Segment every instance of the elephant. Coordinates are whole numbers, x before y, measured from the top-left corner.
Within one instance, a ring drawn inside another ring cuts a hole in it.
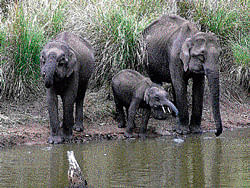
[[[139,137],[145,137],[146,135],[147,126],[152,110],[152,116],[156,119],[166,119],[166,112],[165,107],[169,108],[176,113],[176,117],[178,115],[178,111],[171,101],[168,100],[168,93],[159,85],[154,83],[148,78],[142,75],[138,72],[133,70],[128,69],[124,69],[118,73],[112,78],[112,82],[111,84],[113,92],[116,109],[118,116],[117,118],[119,122],[118,128],[122,128],[126,127],[125,136],[128,137],[132,137],[132,133],[135,126],[134,120],[135,118],[136,112],[139,108],[143,108],[142,124],[140,129]],[[124,108],[125,106],[127,114],[127,128],[125,125],[125,118],[123,106]]]
[[[47,100],[50,123],[50,135],[48,141],[51,144],[56,144],[61,143],[68,139],[72,139],[72,129],[79,131],[83,131],[83,102],[90,77],[95,68],[94,50],[88,42],[78,35],[68,32],[63,32],[59,34],[45,45],[40,54],[40,65],[41,73],[47,92]],[[59,123],[58,112],[58,94],[61,98],[63,107],[63,119],[62,123]],[[75,125],[73,114],[75,104]]]
[[[219,97],[220,93],[219,76],[219,58],[221,51],[217,37],[212,33],[205,33],[198,30],[194,24],[179,16],[175,15],[164,15],[148,25],[142,32],[143,50],[143,63],[148,74],[152,81],[159,84],[163,82],[171,83],[173,89],[174,103],[179,111],[179,117],[175,131],[180,134],[197,133],[201,133],[201,121],[203,105],[204,85],[205,76],[207,77],[210,94],[213,116],[216,126],[216,131],[215,135],[218,136],[223,132],[222,123],[221,119]],[[192,113],[190,123],[189,120],[187,93],[187,87],[189,78],[193,80],[192,93]]]

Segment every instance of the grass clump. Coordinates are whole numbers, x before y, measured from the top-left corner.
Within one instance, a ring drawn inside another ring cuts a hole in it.
[[[40,86],[39,82],[40,78],[39,55],[41,49],[46,42],[58,33],[63,30],[71,31],[79,33],[90,42],[96,51],[96,70],[92,77],[93,79],[92,87],[105,85],[106,83],[108,88],[112,76],[120,70],[128,68],[143,72],[141,45],[141,33],[146,26],[154,20],[164,14],[178,14],[199,24],[203,32],[211,31],[218,35],[221,39],[224,56],[222,66],[227,71],[232,67],[240,71],[245,70],[244,74],[237,71],[233,71],[239,75],[245,75],[240,78],[246,87],[249,87],[248,80],[249,44],[248,46],[249,36],[248,1],[233,1],[229,0],[223,1],[210,0],[206,1],[188,0],[190,1],[142,0],[131,1],[121,0],[89,0],[83,1],[71,0],[67,1],[63,0],[54,1],[46,0],[37,1],[33,0],[27,0],[25,1],[0,1],[4,6],[0,7],[0,40],[1,44],[0,49],[0,73],[2,89],[2,95],[9,98],[22,96],[25,97],[32,93],[36,93]]]
[[[238,40],[230,42],[232,47],[232,54],[233,52],[234,61],[236,64],[232,69],[232,75],[237,75],[235,76],[238,81],[243,87],[248,89],[248,91],[250,86],[249,79],[249,70],[250,54],[249,43],[248,45],[249,40],[249,36],[246,36],[241,39],[239,38]]]
[[[77,4],[71,11],[70,16],[67,21],[68,25],[67,28],[73,28],[72,25],[77,27],[73,29],[80,32],[92,42],[92,44],[96,51],[96,63],[97,61],[96,71],[93,75],[95,85],[100,86],[104,84],[108,86],[113,75],[123,69],[134,69],[142,72],[140,36],[143,29],[153,20],[159,17],[163,12],[170,11],[169,5],[166,1],[146,0],[129,1],[121,0],[97,0],[87,3]]]
[[[1,47],[1,57],[0,68],[3,72],[2,93],[2,97],[11,98],[28,97],[31,93],[36,93],[39,88],[40,73],[39,58],[40,52],[45,42],[62,29],[63,19],[63,5],[60,3],[51,3],[45,0],[39,1],[28,0],[15,3],[14,2],[9,4],[8,17],[1,21],[1,29],[0,33]]]

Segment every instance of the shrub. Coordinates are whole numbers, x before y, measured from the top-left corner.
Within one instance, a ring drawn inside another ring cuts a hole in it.
[[[0,67],[3,72],[4,81],[2,83],[2,96],[9,98],[27,97],[32,93],[36,93],[39,88],[40,73],[39,58],[40,51],[45,42],[62,29],[63,21],[63,8],[64,4],[60,3],[52,3],[46,0],[40,1],[28,0],[30,1],[23,1],[17,4],[13,3],[9,4],[8,16],[1,24],[1,53],[4,58],[1,58]]]
[[[140,39],[142,30],[153,20],[162,14],[167,11],[171,11],[171,6],[164,1],[150,0],[124,1],[126,0],[99,0],[93,2],[78,4],[74,6],[69,15],[66,28],[74,28],[73,30],[81,32],[83,36],[88,38],[92,43],[96,51],[96,59],[97,65],[96,71],[93,77],[96,85],[100,86],[104,84],[109,84],[110,81],[113,75],[122,69],[129,68],[141,71],[142,72]]]
[[[249,36],[245,36],[247,37],[240,38],[235,42],[236,41],[231,41],[230,43],[232,47],[232,51],[234,59],[235,64],[236,63],[235,67],[234,65],[231,72],[235,74],[232,74],[237,76],[235,76],[239,83],[244,86],[248,91],[250,86],[249,81],[249,65],[250,59],[249,46],[248,44],[249,40]]]
[[[40,89],[39,60],[39,53],[44,44],[59,32],[65,30],[77,32],[90,41],[96,51],[96,70],[92,77],[94,82],[92,86],[100,86],[104,84],[108,86],[113,75],[122,69],[129,68],[143,72],[141,45],[141,33],[146,26],[154,20],[163,14],[177,13],[184,17],[197,23],[203,32],[212,31],[220,37],[224,55],[222,64],[222,68],[230,73],[234,72],[244,85],[249,85],[248,77],[249,47],[248,45],[249,37],[248,1],[239,0],[235,1],[228,0],[224,1],[211,0],[207,1],[199,1],[195,0],[181,1],[151,0],[138,0],[134,1],[118,0],[91,0],[81,1],[71,0],[67,1],[63,0],[58,1],[42,0],[40,1],[30,0],[24,1],[10,1],[8,7],[5,0],[0,10],[1,19],[0,22],[0,51],[1,55],[0,60],[0,81],[3,90],[2,95],[6,97],[27,97],[31,93],[36,93]],[[236,71],[227,70],[233,67]],[[232,63],[236,62],[236,66]],[[241,73],[238,71],[245,71]]]

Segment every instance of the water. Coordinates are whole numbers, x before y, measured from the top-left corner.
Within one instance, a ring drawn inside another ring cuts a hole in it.
[[[23,146],[0,150],[0,187],[63,187],[68,186],[67,172],[68,168],[67,153],[68,150],[73,150],[76,158],[90,187],[250,187],[249,166],[249,138],[250,128],[232,131],[226,131],[217,139],[212,132],[201,135],[176,138],[169,137],[154,139],[118,141],[110,141],[94,142],[86,144],[59,145],[53,146],[49,145],[35,146]]]

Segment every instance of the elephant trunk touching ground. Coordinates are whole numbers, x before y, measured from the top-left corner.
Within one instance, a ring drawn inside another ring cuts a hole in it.
[[[222,123],[220,113],[219,95],[219,76],[218,72],[216,73],[207,73],[208,83],[211,95],[211,101],[213,116],[215,123],[217,132],[215,133],[217,137],[218,136],[222,133]]]
[[[208,80],[208,84],[211,96],[211,101],[213,117],[215,122],[217,132],[215,133],[217,137],[218,136],[222,133],[222,123],[220,113],[220,104],[219,100],[220,94],[219,73],[219,65],[218,60],[219,62],[220,48],[219,50],[213,47],[210,47],[207,54],[206,59],[206,63],[204,64],[204,68],[205,74]]]
[[[218,136],[222,133],[222,123],[220,113],[220,108],[219,97],[220,93],[219,76],[219,70],[212,71],[208,69],[205,69],[205,73],[207,77],[208,81],[208,84],[211,96],[211,101],[213,117],[215,122],[217,132],[215,133],[217,137]]]

